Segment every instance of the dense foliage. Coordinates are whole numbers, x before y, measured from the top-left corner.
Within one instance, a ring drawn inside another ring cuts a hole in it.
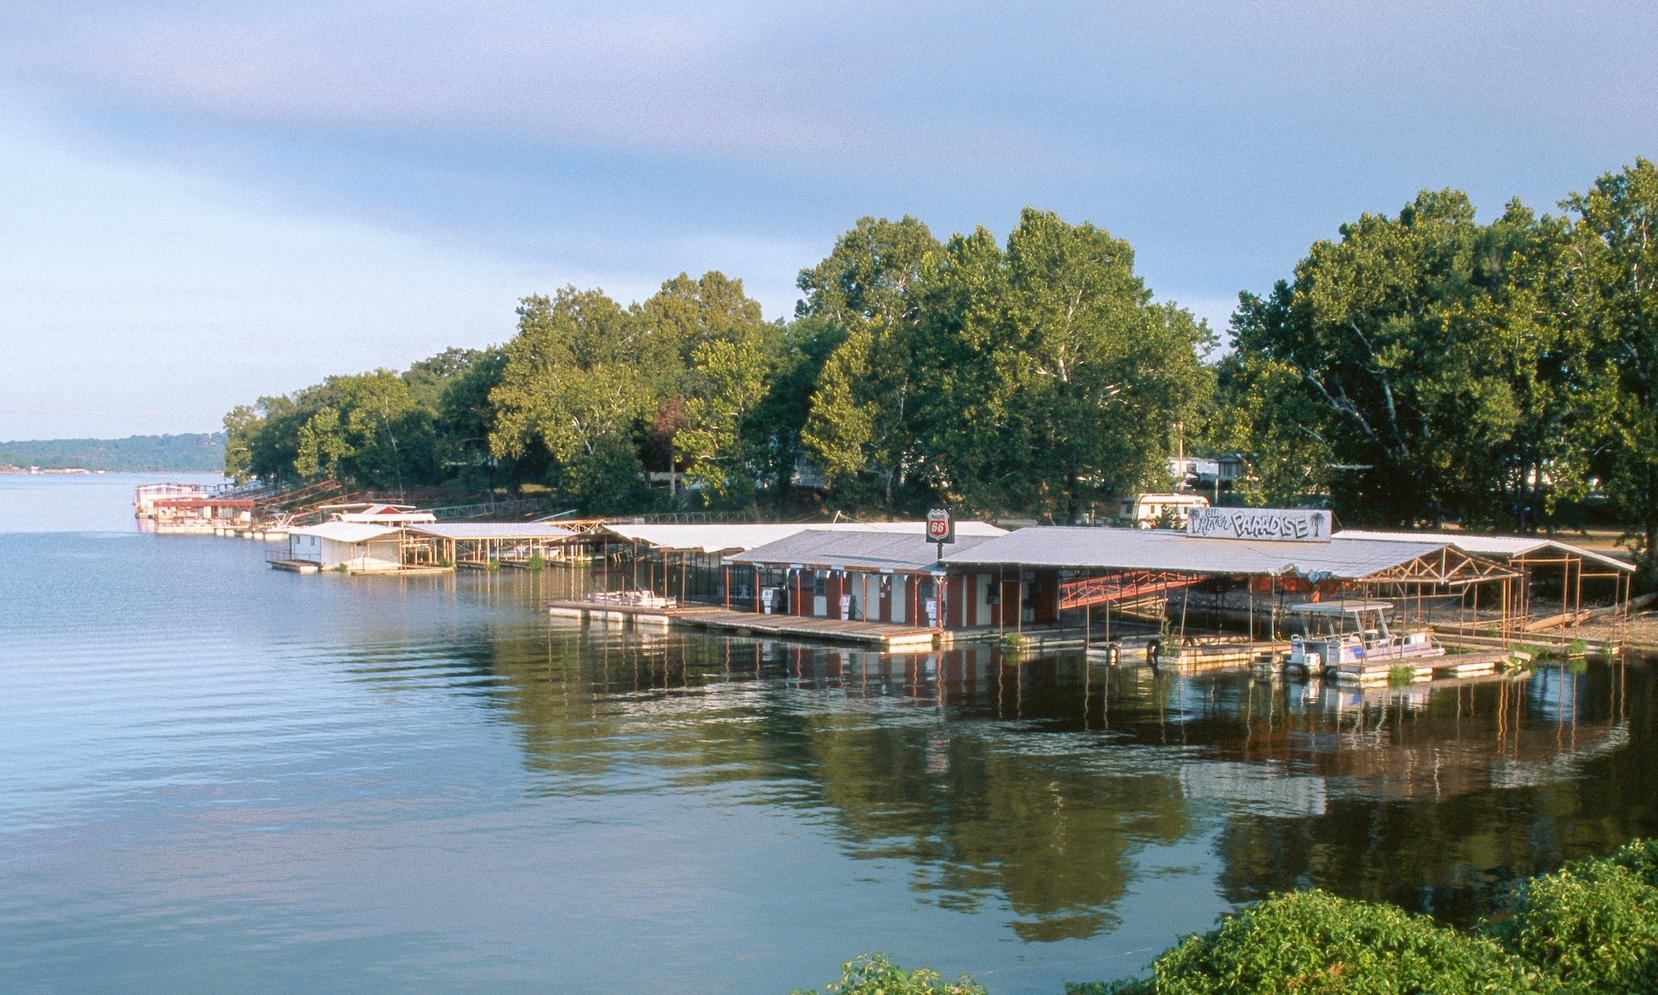
[[[1452,521],[1526,531],[1562,521],[1561,509],[1594,493],[1610,502],[1612,518],[1632,525],[1649,587],[1658,546],[1658,206],[1658,166],[1639,158],[1634,166],[1602,176],[1589,192],[1562,200],[1566,217],[1539,216],[1515,201],[1491,224],[1478,224],[1466,194],[1425,191],[1395,217],[1367,214],[1340,229],[1340,242],[1321,242],[1264,298],[1245,293],[1233,318],[1233,352],[1219,364],[1219,384],[1207,422],[1210,444],[1250,457],[1243,488],[1256,503],[1327,500],[1349,524],[1416,525]]]
[[[976,511],[1034,510],[1053,520],[1073,520],[1116,491],[1168,484],[1164,462],[1172,426],[1193,418],[1214,377],[1200,357],[1214,342],[1206,326],[1173,304],[1159,304],[1133,271],[1131,247],[1090,224],[1073,226],[1048,213],[1027,210],[1003,247],[983,228],[942,245],[916,220],[861,219],[823,262],[799,276],[804,298],[791,321],[766,322],[739,282],[714,271],[694,280],[682,273],[645,302],[624,307],[598,290],[566,289],[520,302],[517,334],[497,350],[445,352],[400,374],[387,370],[332,378],[290,396],[261,399],[226,416],[228,473],[289,482],[334,477],[388,490],[460,480],[469,486],[545,484],[584,510],[612,513],[686,501],[728,507],[784,506],[803,478],[842,511],[906,512],[942,498]],[[649,492],[653,477],[670,483]]]
[[[1608,857],[1569,864],[1552,874],[1538,876],[1514,888],[1500,913],[1470,931],[1437,926],[1429,919],[1386,904],[1343,899],[1318,890],[1276,895],[1222,918],[1216,929],[1187,937],[1153,961],[1149,978],[1066,984],[1066,995],[1473,995],[1477,993],[1546,992],[1581,995],[1658,993],[1658,840],[1635,840]]]
[[[1218,340],[1186,310],[1158,301],[1134,272],[1132,247],[1100,229],[1029,208],[1003,243],[982,228],[939,242],[920,221],[863,218],[797,281],[803,297],[791,319],[767,322],[740,283],[717,272],[668,280],[653,298],[626,307],[593,288],[524,298],[514,338],[482,353],[452,350],[409,369],[335,377],[287,397],[263,398],[226,416],[229,473],[288,481],[333,476],[386,488],[462,480],[469,486],[547,485],[589,511],[642,510],[654,503],[783,508],[801,483],[842,511],[899,514],[943,498],[974,514],[1018,510],[1052,521],[1077,521],[1114,496],[1164,486],[1176,434],[1194,450],[1241,454],[1247,463],[1233,497],[1254,504],[1327,503],[1350,525],[1425,525],[1451,521],[1525,531],[1569,521],[1595,500],[1632,529],[1651,586],[1658,541],[1658,167],[1643,158],[1561,202],[1563,216],[1541,216],[1517,201],[1482,225],[1465,193],[1424,191],[1395,216],[1366,214],[1316,245],[1268,295],[1241,294],[1224,357],[1203,361]],[[647,491],[653,473],[672,488]]]

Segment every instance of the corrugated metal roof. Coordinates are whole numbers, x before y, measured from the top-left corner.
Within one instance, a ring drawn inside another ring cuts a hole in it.
[[[338,521],[331,521],[317,525],[287,530],[292,535],[310,535],[341,542],[354,543],[368,541],[382,536],[398,534],[401,530],[397,527],[370,523],[362,523]]]
[[[577,534],[569,530],[545,524],[528,522],[483,523],[477,522],[447,522],[443,523],[411,525],[408,530],[413,533],[449,539],[551,539],[568,537]]]
[[[1023,529],[944,557],[950,565],[991,565],[998,564],[1102,570],[1164,570],[1184,573],[1226,575],[1293,575],[1318,579],[1358,579],[1408,562],[1452,544],[1445,541],[1403,542],[1334,538],[1328,542],[1261,541],[1191,537],[1180,531],[1058,526],[1038,526]]]
[[[1336,533],[1336,538],[1351,538],[1398,542],[1442,541],[1474,555],[1508,558],[1523,556],[1543,550],[1552,549],[1570,553],[1627,571],[1634,571],[1633,565],[1604,554],[1546,537],[1476,535],[1460,533],[1397,532],[1349,529]]]
[[[907,532],[810,529],[766,545],[727,557],[731,562],[749,564],[797,564],[809,568],[869,571],[926,571],[937,565],[937,547],[925,541],[920,532]],[[959,534],[953,548],[963,550],[991,540],[991,536],[964,536]]]
[[[668,524],[613,524],[604,526],[604,531],[630,541],[636,541],[664,549],[712,552],[749,550],[806,531],[870,532],[920,535],[925,533],[925,522],[841,522],[833,523]],[[1004,535],[1006,531],[983,522],[957,522],[957,535]]]

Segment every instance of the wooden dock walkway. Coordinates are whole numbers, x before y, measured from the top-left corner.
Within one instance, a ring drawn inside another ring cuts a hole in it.
[[[645,605],[612,602],[551,601],[546,604],[550,615],[594,620],[629,621],[639,624],[686,625],[745,634],[823,641],[862,643],[899,651],[932,648],[939,635],[938,631],[899,624],[732,611],[710,606],[691,604]]]
[[[672,621],[681,624],[753,634],[805,639],[874,644],[886,649],[901,650],[932,648],[940,634],[938,630],[888,623],[787,615],[729,611],[716,609],[674,616]]]
[[[546,603],[550,615],[556,616],[600,620],[623,621],[666,625],[671,619],[721,611],[711,606],[676,604],[636,604],[621,602],[573,600],[554,600]]]

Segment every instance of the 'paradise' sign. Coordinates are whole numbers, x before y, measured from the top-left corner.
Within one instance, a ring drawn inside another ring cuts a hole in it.
[[[1325,510],[1281,509],[1193,508],[1188,510],[1187,536],[1200,537],[1282,541],[1330,542],[1333,519],[1331,512]]]

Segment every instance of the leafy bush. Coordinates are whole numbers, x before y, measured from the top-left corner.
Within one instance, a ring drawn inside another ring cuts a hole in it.
[[[1511,896],[1506,916],[1484,926],[1487,934],[1532,965],[1552,973],[1572,992],[1658,992],[1658,890],[1638,871],[1617,861],[1615,857],[1570,864],[1555,873],[1533,878]],[[1651,847],[1639,855],[1646,872],[1651,873]]]
[[[1609,862],[1628,868],[1642,878],[1649,885],[1658,888],[1658,839],[1638,839],[1627,844],[1605,859]]]
[[[1187,937],[1152,963],[1152,978],[1065,984],[1065,995],[1448,995],[1530,992],[1587,995],[1612,992],[1658,995],[1658,840],[1635,840],[1605,858],[1569,864],[1553,874],[1532,878],[1511,894],[1502,914],[1473,933],[1435,925],[1429,917],[1407,913],[1395,906],[1344,899],[1318,890],[1276,895],[1220,920],[1216,930]],[[827,988],[838,995],[984,995],[985,990],[964,976],[951,986],[930,970],[903,971],[881,954],[844,964],[842,981]]]
[[[1559,990],[1557,985],[1491,941],[1434,925],[1430,917],[1410,914],[1394,906],[1355,901],[1315,890],[1274,896],[1223,919],[1217,930],[1189,937],[1155,961],[1153,991],[1159,995],[1269,995],[1273,993],[1343,993],[1349,995],[1420,992],[1438,995]]]
[[[843,974],[840,982],[827,984],[826,990],[833,995],[987,995],[986,990],[963,974],[953,983],[944,982],[938,972],[928,969],[904,970],[890,960],[888,955],[878,953],[871,955],[866,954],[842,965]],[[817,995],[816,990],[804,991],[798,989],[791,995]]]

